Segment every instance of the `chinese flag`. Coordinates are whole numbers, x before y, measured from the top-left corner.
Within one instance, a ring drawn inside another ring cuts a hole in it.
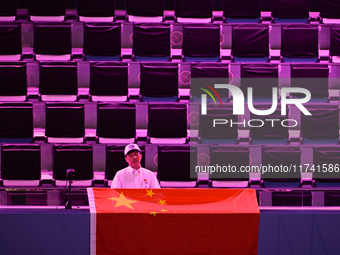
[[[105,255],[112,254],[140,254],[144,255],[175,254],[185,255],[194,254],[242,254],[246,255],[257,254],[258,231],[260,214],[257,203],[255,190],[249,189],[159,189],[148,190],[144,189],[105,189],[89,188],[88,192],[91,211],[91,254]]]

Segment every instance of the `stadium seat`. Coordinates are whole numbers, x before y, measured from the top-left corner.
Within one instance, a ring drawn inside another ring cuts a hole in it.
[[[141,82],[140,87],[140,95],[142,101],[151,102],[173,102],[178,100],[178,63],[145,62],[141,62],[140,66],[141,72],[140,78]]]
[[[154,23],[141,23],[137,24],[134,24],[133,35],[133,49],[134,59],[137,61],[169,61],[170,57],[170,24]]]
[[[84,46],[83,51],[85,60],[96,61],[117,61],[121,59],[121,24],[110,22],[112,23],[106,22],[108,23],[84,23]]]
[[[215,88],[214,87],[214,84],[229,84],[229,68],[227,63],[213,63],[215,62],[209,63],[203,62],[201,63],[191,63],[191,84],[190,91],[192,98],[190,99],[194,102],[201,102],[201,94],[203,93],[202,89],[211,89],[211,87],[214,89],[221,99],[222,102],[229,102],[228,96],[229,96],[228,90]],[[207,97],[207,102],[213,102],[213,99],[211,97]]]
[[[40,184],[41,176],[41,164],[40,145],[36,144],[1,144],[1,176],[3,180],[3,186],[37,186]]]
[[[219,24],[183,24],[183,48],[182,50],[185,61],[192,62],[198,61],[203,62],[215,62],[219,60],[220,56],[220,29]]]
[[[40,77],[39,90],[41,97],[42,101],[76,101],[77,99],[78,88],[77,81],[77,62],[40,62]]]
[[[84,125],[84,104],[80,103],[73,103],[46,103],[46,126],[45,133],[48,142],[57,143],[82,143],[84,139],[85,130]]]
[[[320,0],[320,17],[322,18],[322,22],[327,24],[328,23],[340,23],[340,4],[338,1],[330,0]]]
[[[277,108],[272,114],[266,115],[260,116],[262,115],[256,115],[250,112],[250,118],[255,120],[251,122],[250,131],[251,142],[254,144],[287,144],[289,136],[288,127],[284,127],[282,124],[282,121],[287,119],[288,113],[288,108],[286,111],[287,115],[282,117],[281,112],[281,107],[277,107]],[[257,110],[267,110],[271,108],[272,104],[264,104],[254,104],[254,108]],[[266,119],[275,119],[275,121],[266,121]],[[293,123],[287,122],[283,124],[287,125],[286,126]]]
[[[0,21],[14,21],[16,20],[17,12],[17,4],[16,0],[8,0],[6,1],[2,1],[0,4]]]
[[[77,12],[79,19],[79,21],[88,22],[110,22],[114,21],[115,15],[115,1],[113,0],[100,0],[93,2],[95,1],[89,0],[78,0],[77,8]]]
[[[136,109],[135,104],[131,103],[98,103],[97,124],[97,135],[100,143],[125,143],[127,144],[135,142],[136,132]]]
[[[197,174],[195,171],[195,167],[197,164],[197,150],[195,147],[188,145],[170,145],[168,146],[164,145],[162,146],[158,146],[158,168],[157,177],[160,182],[161,187],[197,187]],[[180,164],[177,163],[180,162]]]
[[[275,22],[278,23],[307,23],[309,16],[309,1],[307,0],[299,0],[292,2],[288,0],[273,0],[272,7],[272,18],[273,16]]]
[[[41,21],[45,22],[47,21],[60,22],[65,20],[66,10],[66,1],[64,0],[52,0],[48,1],[40,0],[29,0],[28,3],[28,12],[31,21],[37,22]]]
[[[21,28],[21,23],[19,22],[0,22],[0,60],[3,61],[17,61],[21,59],[22,49]]]
[[[241,64],[241,88],[244,94],[247,95],[247,88],[252,86],[253,90],[253,102],[272,102],[273,87],[278,87],[279,85],[278,72],[279,74],[279,68],[277,64],[262,63],[249,63],[245,64]]]
[[[256,23],[260,21],[261,13],[261,1],[259,0],[250,0],[252,1],[246,0],[224,0],[223,13],[223,15],[228,23]]]
[[[128,93],[128,63],[122,62],[90,62],[90,93],[92,101],[127,101]]]
[[[159,22],[163,21],[164,9],[164,5],[163,0],[150,0],[146,1],[136,0],[127,0],[127,15],[128,21],[133,22]]]
[[[305,104],[306,109],[313,115],[308,116],[301,113],[301,135],[304,144],[337,144],[339,141],[339,108],[338,104],[324,104],[321,103],[317,104]]]
[[[233,115],[232,104],[225,104],[216,106],[208,103],[207,110],[207,115],[200,115],[199,132],[199,138],[201,143],[206,144],[218,144],[216,145],[225,144],[236,144],[238,136],[238,124],[231,124],[233,123],[237,123],[238,119],[237,115]],[[222,119],[221,124],[216,124],[214,128],[214,119]],[[227,123],[223,121],[227,119]]]
[[[318,29],[317,25],[307,24],[289,24],[281,26],[281,53],[284,62],[316,62],[318,59]]]
[[[329,97],[328,84],[329,68],[327,64],[291,64],[291,87],[299,87],[307,89],[311,92],[311,100],[308,102],[327,102]]]
[[[262,24],[233,24],[232,29],[232,50],[233,60],[236,62],[268,62],[269,54],[269,29],[268,25]]]
[[[62,61],[66,61],[70,60],[71,56],[72,49],[71,42],[71,23],[67,22],[52,22],[46,23],[41,22],[35,23],[34,40],[34,51],[36,60],[41,61],[53,61],[57,60]]]
[[[175,16],[177,20],[177,22],[204,23],[208,23],[212,21],[212,16],[213,2],[212,0],[208,0],[200,1],[200,4],[197,4],[197,2],[193,0],[185,0],[187,1],[176,0],[175,5]]]
[[[261,148],[262,154],[262,166],[266,167],[266,171],[261,172],[261,178],[263,182],[264,187],[297,187],[300,185],[301,175],[300,171],[301,159],[301,155],[300,146],[282,145],[262,145]],[[284,170],[277,170],[282,168]]]
[[[148,129],[147,134],[149,138],[149,142],[152,143],[164,144],[169,143],[183,144],[186,143],[187,133],[187,105],[180,103],[149,103],[148,112]]]
[[[15,102],[17,103],[2,102],[0,105],[0,119],[2,124],[0,126],[0,142],[9,143],[29,143],[33,141],[33,104],[29,102]]]
[[[67,179],[66,175],[68,169],[75,169],[75,174],[72,186],[91,186],[93,177],[93,150],[92,145],[84,145],[67,144],[69,145],[61,144],[54,144],[54,151],[53,178],[56,186],[67,186]]]
[[[245,167],[249,166],[249,161],[250,157],[249,152],[249,146],[240,146],[236,145],[228,146],[211,146],[210,151],[210,166],[213,166],[215,171],[211,171],[209,174],[209,179],[211,182],[212,187],[234,187],[243,188],[248,187],[249,181],[249,172],[245,171],[241,173],[241,167]]]
[[[27,67],[26,63],[18,62],[0,62],[0,101],[25,101],[27,93],[27,79],[26,77]]]
[[[313,172],[313,178],[315,181],[316,187],[331,187],[335,188],[336,187],[340,187],[340,174],[339,169],[340,151],[340,147],[336,145],[333,146],[327,145],[328,146],[321,145],[317,146],[313,146],[313,164],[315,169]]]

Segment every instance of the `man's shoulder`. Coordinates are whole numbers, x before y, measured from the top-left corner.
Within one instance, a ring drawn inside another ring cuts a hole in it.
[[[154,171],[153,173],[151,170],[141,167],[140,169],[145,172],[145,173],[154,175]]]
[[[125,167],[125,168],[118,170],[116,174],[121,174],[127,171],[128,171],[129,167]]]

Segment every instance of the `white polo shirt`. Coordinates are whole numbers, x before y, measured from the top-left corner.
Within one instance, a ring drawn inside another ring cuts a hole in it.
[[[160,188],[159,182],[158,181],[154,173],[147,169],[143,168],[142,167],[137,170],[133,169],[133,168],[129,166],[119,171],[118,171],[115,176],[112,182],[111,187],[112,188],[143,188],[147,189],[156,188]]]

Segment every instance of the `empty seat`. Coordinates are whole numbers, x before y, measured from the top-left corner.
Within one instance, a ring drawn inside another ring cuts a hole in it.
[[[77,98],[78,89],[77,80],[77,62],[40,62],[40,76],[39,91],[41,95],[41,99],[45,101],[75,101]]]
[[[253,102],[271,102],[273,95],[273,87],[277,88],[279,84],[278,73],[279,68],[277,64],[273,64],[265,63],[261,64],[257,63],[249,63],[245,64],[241,64],[241,88],[244,95],[248,95],[247,91],[248,87],[253,87]]]
[[[0,141],[7,143],[27,143],[32,142],[33,136],[33,104],[28,102],[16,103],[0,103],[0,119],[2,124],[0,126]]]
[[[30,16],[30,20],[35,22],[38,21],[64,21],[66,12],[66,1],[64,0],[52,0],[48,1],[40,0],[29,0],[28,3],[28,13]]]
[[[107,184],[110,188],[113,179],[116,173],[120,170],[128,166],[127,162],[126,162],[124,154],[124,150],[126,145],[120,145],[116,144],[118,145],[107,145],[106,150],[106,159],[105,178],[106,182],[107,180]],[[142,167],[145,167],[145,147],[139,145],[139,146],[141,150],[142,157],[141,164]]]
[[[83,51],[86,60],[105,61],[105,60],[114,61],[120,60],[121,56],[121,24],[110,22],[112,23],[106,22],[108,23],[84,23],[84,46]]]
[[[41,177],[41,171],[40,164],[41,160],[40,151],[40,146],[37,144],[1,144],[1,176],[3,180],[3,184],[11,186],[34,185],[39,185]]]
[[[340,26],[332,24],[331,29],[330,35],[331,33],[330,42],[330,54],[332,57],[333,62],[339,62],[340,52]]]
[[[72,143],[77,142],[83,142],[85,130],[84,125],[84,104],[80,103],[46,103],[46,126],[45,133],[48,142],[68,142]]]
[[[21,23],[19,22],[0,22],[0,60],[5,61],[10,61],[14,60],[16,61],[21,59],[22,50],[21,29]]]
[[[315,104],[307,105],[305,104],[306,109],[311,113],[310,117],[301,113],[301,135],[304,144],[337,144],[339,141],[339,108],[337,104]]]
[[[272,7],[272,16],[277,23],[283,22],[286,23],[305,23],[308,21],[309,15],[309,1],[307,0],[299,0],[292,2],[293,1],[283,0],[273,0]]]
[[[131,103],[98,103],[97,126],[97,134],[100,143],[107,143],[111,142],[120,143],[134,143],[136,134],[136,109],[135,104]]]
[[[237,142],[238,132],[238,124],[234,124],[238,122],[238,116],[233,114],[232,104],[215,105],[207,105],[207,115],[200,115],[199,134],[200,142],[206,144],[234,144]],[[214,125],[214,119],[218,119],[221,121],[217,121]]]
[[[157,62],[149,63],[144,63],[146,62],[140,64],[141,70],[141,78],[140,93],[142,101],[159,101],[157,102],[166,101],[178,101],[178,63],[155,63]]]
[[[319,145],[321,146],[313,146],[313,164],[315,169],[313,172],[313,178],[315,181],[317,187],[340,187],[340,173],[339,169],[340,165],[339,166],[340,154],[340,147],[335,145],[333,146],[325,146]]]
[[[2,1],[0,4],[0,21],[13,21],[16,19],[17,13],[17,5],[16,0],[8,0],[6,1]]]
[[[131,22],[161,22],[163,19],[164,5],[163,0],[150,0],[146,1],[136,0],[127,0],[127,10],[128,20]]]
[[[203,63],[192,63],[191,68],[191,83],[190,92],[192,96],[192,101],[196,102],[201,102],[201,94],[203,93],[203,89],[211,90],[212,87],[220,97],[221,101],[226,102],[228,101],[228,97],[229,95],[228,90],[224,89],[214,88],[214,84],[229,84],[229,69],[227,63]],[[214,98],[208,97],[206,102],[213,102]]]
[[[89,0],[78,0],[77,8],[77,12],[80,21],[89,22],[110,22],[114,20],[115,14],[115,1],[113,0],[100,0],[93,2],[95,1]]]
[[[318,58],[318,29],[317,25],[307,24],[290,24],[288,25],[282,25],[281,28],[282,39],[281,44],[281,54],[283,58],[284,62],[316,62]]]
[[[187,108],[185,104],[175,103],[168,103],[164,104],[156,103],[149,103],[148,114],[148,135],[150,143],[185,143],[187,135]]]
[[[234,24],[232,27],[232,53],[234,61],[238,61],[251,62],[255,61],[258,62],[267,62],[269,57],[269,29],[268,25],[262,24]]]
[[[26,66],[26,63],[16,62],[1,62],[0,65],[0,101],[26,101],[27,89]]]
[[[335,0],[320,0],[320,17],[324,18],[322,19],[323,23],[339,23],[338,19],[340,19],[340,2],[339,2]]]
[[[149,60],[154,61],[160,60],[161,61],[169,61],[170,55],[170,24],[154,23],[143,23],[141,24],[134,24],[133,37],[133,53],[136,61],[147,61]]]
[[[279,107],[271,114],[262,116],[260,115],[256,115],[250,112],[250,119],[253,121],[248,121],[248,125],[250,126],[250,132],[251,140],[253,144],[287,144],[289,136],[288,127],[286,126],[293,125],[292,121],[287,121],[287,117],[289,112],[286,108],[286,116],[281,115],[281,107]],[[272,104],[254,104],[254,108],[257,110],[267,110],[271,108]]]
[[[54,159],[53,178],[55,181],[55,185],[59,186],[60,185],[64,186],[67,184],[66,179],[67,181],[66,174],[68,169],[74,169],[75,173],[73,185],[84,186],[91,186],[93,177],[93,150],[92,145],[71,145],[54,145]]]
[[[91,62],[90,65],[90,94],[93,101],[126,101],[128,94],[128,63],[122,62]]]
[[[198,5],[196,1],[192,0],[183,1],[179,0],[176,0],[175,5],[175,15],[177,19],[177,22],[211,22],[212,17],[213,1],[211,0],[207,0],[201,1]]]
[[[310,91],[312,99],[308,102],[326,102],[329,96],[328,89],[328,83],[329,69],[327,64],[291,64],[291,87],[299,87],[304,88]],[[295,95],[298,97],[300,95]]]
[[[220,29],[219,24],[183,24],[183,48],[182,50],[185,61],[197,61],[214,62],[219,60],[220,54]]]
[[[72,49],[71,44],[71,23],[65,22],[50,22],[48,23],[35,23],[34,44],[34,50],[35,56],[37,60],[69,60],[71,57],[71,53]]]
[[[225,17],[227,22],[233,23],[245,23],[243,22],[250,23],[259,22],[261,15],[261,1],[259,0],[250,0],[252,1],[246,0],[224,0],[223,12],[223,16]]]
[[[264,145],[261,147],[262,163],[262,169],[266,170],[261,172],[261,177],[265,187],[298,187],[300,183],[301,177],[300,169],[301,161],[301,155],[300,146],[274,145]]]
[[[212,187],[247,187],[249,179],[249,171],[244,171],[249,165],[250,158],[248,146],[211,146],[210,153],[210,167],[213,167],[213,171],[209,172],[209,178],[212,182]]]
[[[189,145],[173,145],[169,146],[158,146],[158,166],[157,177],[160,182],[161,187],[196,187],[197,174],[195,171],[195,167],[197,164],[197,148]]]

